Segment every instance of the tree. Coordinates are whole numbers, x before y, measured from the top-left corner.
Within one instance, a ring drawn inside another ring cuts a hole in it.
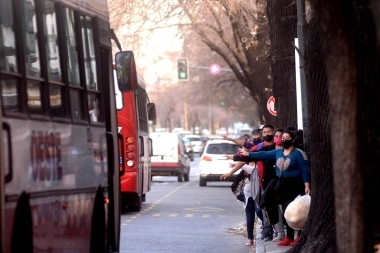
[[[271,66],[273,81],[273,94],[276,100],[275,103],[277,115],[277,125],[283,127],[291,126],[296,126],[297,119],[296,114],[296,86],[295,63],[295,49],[292,43],[297,36],[297,10],[295,0],[284,0],[280,1],[274,0],[267,0],[267,11],[269,23],[270,45],[270,52],[269,57]]]
[[[189,0],[178,0],[181,8],[191,23],[191,28],[197,32],[203,42],[213,51],[220,55],[231,69],[235,75],[237,79],[249,92],[258,105],[258,111],[261,118],[262,122],[270,123],[274,124],[276,119],[267,111],[266,106],[267,100],[272,93],[272,83],[269,65],[267,59],[268,48],[270,44],[267,31],[268,28],[265,11],[265,1],[259,0],[253,2],[225,0],[215,1],[202,1],[196,2]]]
[[[311,0],[313,17],[308,28],[308,43],[306,49],[308,87],[313,91],[309,96],[311,117],[310,128],[312,183],[312,205],[307,223],[298,245],[288,252],[374,252],[373,247],[379,236],[380,223],[378,199],[380,191],[380,173],[377,160],[380,152],[380,123],[377,119],[379,115],[380,83],[380,59],[378,41],[373,17],[380,14],[374,7],[372,14],[366,1],[353,0],[349,1],[332,1]]]

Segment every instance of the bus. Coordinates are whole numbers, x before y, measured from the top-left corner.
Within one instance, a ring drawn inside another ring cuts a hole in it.
[[[137,73],[133,51],[124,51],[117,54],[131,62],[123,68],[131,72],[131,87],[124,88],[118,83],[116,78],[115,79],[116,103],[118,123],[118,131],[121,135],[125,144],[125,173],[121,178],[121,203],[122,211],[130,210],[139,212],[142,206],[142,202],[146,202],[146,194],[151,190],[151,169],[152,141],[149,137],[149,121],[155,121],[156,117],[155,104],[150,102],[145,87],[144,79]],[[115,78],[118,69],[114,70]]]
[[[107,0],[0,0],[0,122],[2,127],[0,137],[0,253],[58,252],[118,252],[120,233],[120,177],[124,171],[120,170],[118,150],[121,139],[117,132],[116,104],[112,70],[111,33],[107,3]]]

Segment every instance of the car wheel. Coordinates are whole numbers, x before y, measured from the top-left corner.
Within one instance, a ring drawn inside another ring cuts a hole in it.
[[[200,177],[199,184],[199,186],[203,187],[206,186],[207,182],[205,178]]]
[[[190,168],[189,168],[187,173],[185,174],[184,175],[184,181],[187,182],[189,181]]]
[[[183,174],[183,170],[182,168],[180,172],[178,172],[177,177],[178,182],[183,182],[184,172]]]

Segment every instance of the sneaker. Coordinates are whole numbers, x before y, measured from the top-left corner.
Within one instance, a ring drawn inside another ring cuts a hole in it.
[[[289,245],[291,246],[295,246],[298,241],[299,241],[299,237],[297,237],[294,241],[294,242]]]
[[[283,240],[285,236],[284,233],[278,233],[276,237],[275,235],[272,241],[275,242],[279,242]]]
[[[264,242],[271,241],[273,240],[273,236],[267,236],[264,238]]]
[[[286,236],[285,236],[283,240],[278,243],[277,242],[277,246],[288,246],[295,241],[290,239]]]
[[[263,240],[265,239],[265,234],[263,233],[262,232],[261,237],[260,239]]]
[[[253,244],[253,240],[248,239],[245,245],[248,246],[252,246]]]

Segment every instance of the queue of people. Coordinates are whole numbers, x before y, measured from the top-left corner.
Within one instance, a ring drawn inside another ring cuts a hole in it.
[[[252,131],[252,141],[233,139],[224,135],[224,139],[231,141],[242,147],[237,155],[226,157],[234,161],[231,165],[231,171],[221,176],[221,180],[224,180],[240,169],[243,169],[231,187],[234,194],[237,194],[239,185],[243,185],[245,214],[246,212],[247,231],[248,239],[246,243],[247,246],[253,245],[253,232],[255,216],[256,214],[262,222],[262,240],[278,242],[277,246],[292,246],[296,244],[299,237],[294,238],[295,231],[287,224],[283,214],[289,204],[299,195],[310,194],[310,173],[306,155],[302,150],[302,130],[297,131],[294,127],[288,127],[284,130],[280,128],[276,129],[271,125],[263,125],[261,129]],[[286,227],[286,235],[284,231],[284,224]],[[302,233],[298,230],[298,236]]]

